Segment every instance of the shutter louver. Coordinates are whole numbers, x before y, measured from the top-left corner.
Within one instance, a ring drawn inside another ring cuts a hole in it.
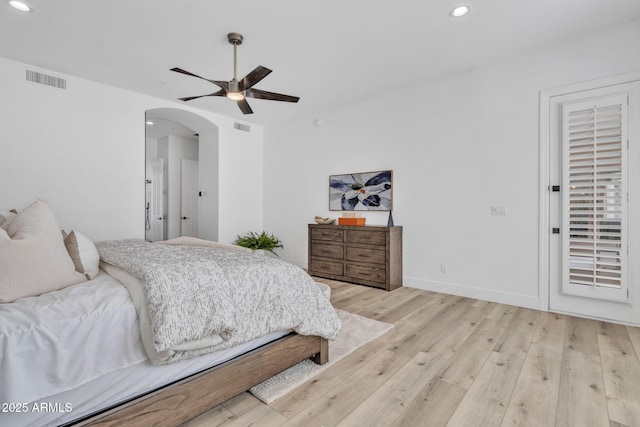
[[[563,214],[565,231],[563,237],[563,293],[622,301],[627,299],[625,266],[626,262],[626,201],[627,99],[624,95],[565,105],[563,121],[564,127],[563,149],[564,153],[564,203]]]

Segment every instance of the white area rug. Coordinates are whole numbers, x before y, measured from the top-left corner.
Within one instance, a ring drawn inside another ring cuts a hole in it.
[[[341,310],[336,310],[342,322],[342,328],[336,340],[329,342],[329,362],[323,365],[319,365],[308,359],[251,388],[250,392],[259,399],[268,404],[296,388],[310,378],[318,374],[358,348],[381,335],[393,327],[393,325],[371,319]]]

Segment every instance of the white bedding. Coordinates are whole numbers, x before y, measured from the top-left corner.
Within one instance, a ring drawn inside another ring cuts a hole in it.
[[[10,304],[0,304],[0,404],[21,405],[27,412],[0,412],[0,425],[23,426],[58,425],[122,402],[223,362],[286,335],[289,331],[276,332],[243,345],[190,360],[163,366],[154,366],[148,359],[142,343],[137,314],[129,293],[117,280],[102,271],[97,277],[90,281],[36,297],[22,298]],[[44,405],[48,410],[34,411],[34,404],[37,409]]]
[[[127,290],[113,278],[102,272],[94,280],[35,297],[21,298],[10,304],[0,304],[0,402],[31,402],[75,387],[109,372],[135,364],[148,359],[141,341],[137,314]]]

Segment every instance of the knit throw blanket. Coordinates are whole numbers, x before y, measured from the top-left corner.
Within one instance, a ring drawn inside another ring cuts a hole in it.
[[[96,243],[102,261],[122,269],[139,279],[144,289],[155,351],[168,355],[162,363],[170,363],[238,345],[271,332],[291,330],[303,335],[317,335],[331,340],[336,337],[341,325],[335,310],[311,277],[297,266],[275,258],[216,247],[202,247],[158,244],[139,240],[121,240]]]

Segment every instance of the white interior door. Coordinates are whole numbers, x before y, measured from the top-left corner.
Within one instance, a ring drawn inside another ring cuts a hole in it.
[[[157,241],[164,240],[164,219],[165,215],[164,210],[164,160],[162,159],[152,160],[150,165],[151,175],[150,180],[151,178],[151,197],[149,205],[149,213],[150,231],[148,240],[153,241]]]
[[[630,191],[629,168],[629,141],[632,128],[637,125],[638,119],[629,114],[631,103],[638,104],[638,84],[624,84],[552,97],[550,101],[550,178],[549,221],[550,225],[549,252],[549,306],[551,310],[621,321],[631,321],[632,315],[629,281],[629,197]]]
[[[198,237],[198,161],[185,159],[182,159],[181,178],[181,236]]]

